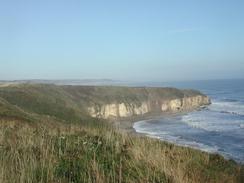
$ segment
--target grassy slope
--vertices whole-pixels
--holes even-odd
[[[61,87],[41,85],[29,86],[28,84],[15,87],[0,88],[0,182],[222,182],[243,182],[240,172],[244,170],[234,162],[225,160],[221,157],[217,155],[212,155],[192,149],[180,147],[170,144],[144,137],[138,137],[123,133],[100,121],[88,117],[82,110],[83,104],[90,101],[85,96],[90,95],[95,96],[103,102],[105,99],[98,94],[102,91],[106,92],[108,89],[96,87],[91,89],[85,87],[81,87],[76,90],[72,87]],[[121,94],[116,97],[121,97],[131,96],[131,92],[126,89]],[[118,86],[112,92],[116,93],[122,91]],[[81,123],[71,123],[80,120]],[[76,100],[83,96],[84,99]]]
[[[7,87],[3,88],[0,88],[0,96],[10,103],[10,104],[15,105],[29,112],[36,113],[42,115],[47,115],[54,116],[60,119],[68,120],[72,121],[77,120],[82,112],[77,108],[75,103],[72,102],[62,90],[58,90],[57,87],[50,85],[51,86],[45,85],[18,85],[16,86]]]

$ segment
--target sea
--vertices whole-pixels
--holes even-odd
[[[202,150],[207,152],[220,154],[228,159],[232,159],[240,163],[244,163],[244,79],[233,79],[231,80],[220,80],[198,81],[176,82],[161,83],[157,82],[151,83],[145,83],[142,85],[147,86],[176,87],[183,89],[196,89],[207,95],[211,98],[212,104],[200,110],[193,111],[189,113],[170,117],[163,117],[135,122],[133,126],[137,133],[142,133],[150,137],[177,144],[178,145],[190,147]]]

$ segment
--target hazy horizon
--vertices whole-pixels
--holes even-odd
[[[0,79],[0,82],[33,82],[40,83],[44,82],[51,83],[59,82],[59,83],[63,81],[65,83],[73,82],[73,83],[77,82],[78,83],[91,83],[89,84],[95,83],[114,84],[141,84],[146,83],[150,84],[157,83],[184,83],[199,82],[224,81],[244,81],[244,78],[232,78],[212,79],[195,79],[179,80],[181,79],[175,80],[163,80],[165,79],[157,80],[119,80],[107,78],[93,78],[69,79],[33,79],[29,78],[31,79],[15,79],[11,80],[5,79]]]
[[[70,1],[58,0],[49,1],[45,0],[39,2],[26,0],[22,1],[11,0],[4,2],[0,2],[0,21],[1,25],[0,34],[1,45],[0,64],[0,80],[24,80],[35,79],[52,80],[75,79],[108,79],[124,81],[174,81],[207,80],[244,78],[244,26],[243,22],[244,16],[244,1],[238,0],[231,1],[209,0],[198,2],[191,0],[182,1],[178,0],[170,1],[162,1],[158,0],[150,1],[143,0],[127,1],[93,1],[86,2],[75,0]]]

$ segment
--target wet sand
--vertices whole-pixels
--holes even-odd
[[[137,134],[138,136],[139,132],[138,134],[133,127],[133,125],[134,123],[139,121],[155,119],[159,119],[163,117],[173,117],[186,114],[189,112],[191,112],[194,110],[190,110],[188,111],[171,112],[163,113],[152,113],[140,116],[135,116],[127,118],[114,120],[112,121],[115,127],[124,132],[130,133],[133,134]]]

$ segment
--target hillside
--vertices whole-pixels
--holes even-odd
[[[180,90],[173,88],[136,88],[107,86],[66,86],[46,85],[38,84],[34,85],[28,84],[21,84],[17,85],[12,85],[5,87],[0,87],[0,97],[9,104],[20,108],[24,111],[41,115],[48,115],[53,116],[59,119],[73,121],[79,121],[89,116],[106,118],[113,117],[129,117],[135,115],[139,115],[156,112],[174,112],[187,109],[196,108],[202,105],[210,104],[209,98],[197,91],[191,90]]]
[[[163,114],[162,107],[164,101],[171,101],[180,100],[180,108],[176,107],[175,111],[184,110],[186,103],[185,99],[190,97],[190,101],[196,104],[193,109],[209,102],[208,98],[197,91],[191,90],[179,90],[171,88],[147,88],[72,86],[38,85],[20,84],[22,85],[11,85],[0,88],[0,182],[63,182],[139,182],[190,182],[194,183],[203,182],[242,182],[244,168],[232,161],[226,160],[220,156],[182,147],[152,139],[128,134],[116,129],[100,116],[93,118],[88,109],[93,106],[116,104],[116,106],[122,103],[141,106],[143,102],[149,102],[150,112],[160,109]],[[193,101],[192,98],[202,96]],[[155,105],[154,101],[160,105]]]

